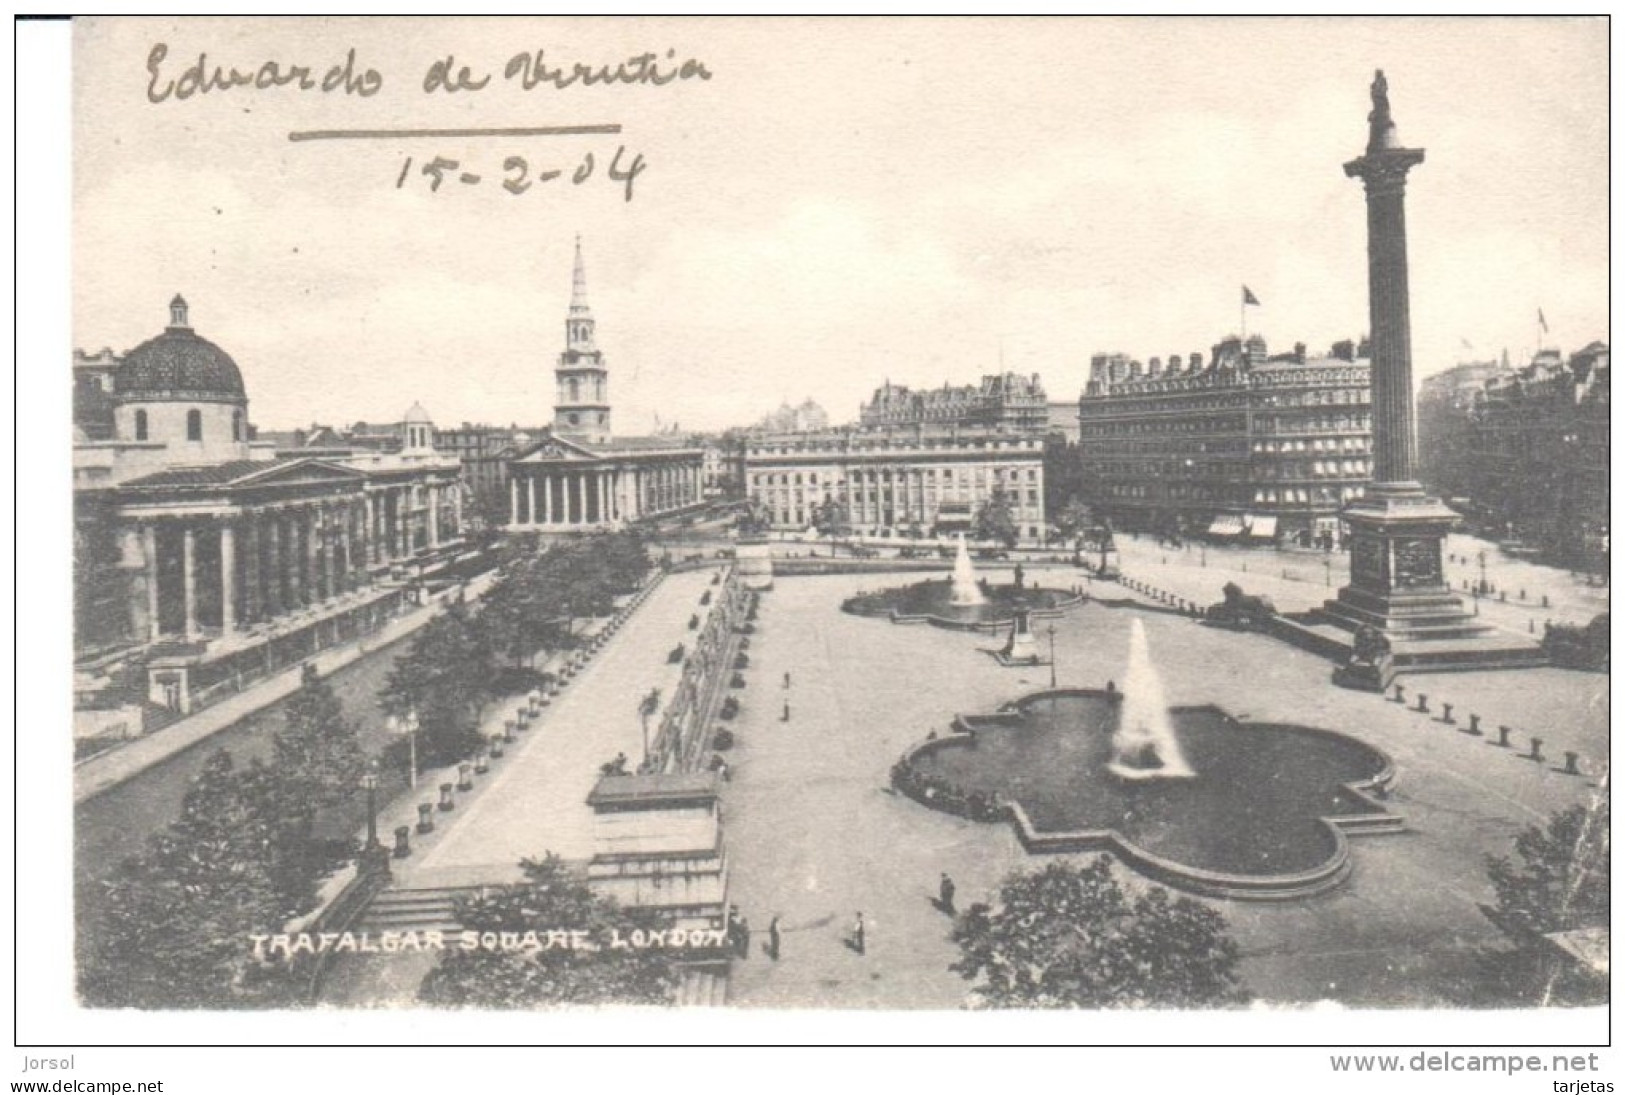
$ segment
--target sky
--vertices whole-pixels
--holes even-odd
[[[1278,351],[1302,340],[1314,351],[1367,331],[1364,193],[1341,167],[1363,151],[1372,71],[1384,68],[1401,141],[1428,154],[1411,174],[1407,201],[1414,367],[1419,378],[1462,361],[1608,339],[1607,34],[1602,20],[1239,19],[1095,20],[145,20],[75,22],[73,336],[76,348],[127,350],[162,330],[173,293],[189,299],[193,328],[234,356],[260,428],[392,420],[420,400],[439,425],[548,421],[579,233],[619,433],[748,425],[786,400],[814,399],[844,422],[883,380],[918,386],[970,383],[997,370],[1039,373],[1053,401],[1076,399],[1093,353],[1122,350],[1142,359],[1201,351],[1240,327],[1243,284],[1262,301],[1245,320]],[[254,72],[267,62],[311,67],[317,80],[355,49],[352,73],[378,72],[376,93],[240,87],[158,98],[198,60]],[[657,85],[525,88],[502,74],[510,58],[540,50],[549,65],[614,64],[650,51],[670,71],[692,58],[710,75]],[[619,134],[289,140],[299,131],[503,128],[611,124]],[[424,90],[431,64],[452,56],[480,90]],[[607,169],[619,148],[644,158],[630,197]],[[437,157],[458,162],[435,191],[421,169]],[[501,185],[523,170],[530,188],[515,195]]]

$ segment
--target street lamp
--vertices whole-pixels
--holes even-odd
[[[418,713],[415,708],[408,711],[404,719],[391,716],[386,720],[386,727],[391,734],[404,734],[409,742],[409,787],[415,790],[418,780],[418,768],[416,746],[416,738],[419,727]]]
[[[1056,629],[1052,622],[1047,628],[1050,650],[1050,686],[1053,690],[1057,685],[1057,676],[1055,658],[1055,639]]]
[[[376,794],[379,782],[377,761],[370,762],[360,784],[366,792],[367,828],[367,838],[361,857],[362,870],[380,872],[387,875],[389,871],[389,852],[379,841],[377,827],[377,807]]]
[[[1331,561],[1328,557],[1323,560],[1323,565],[1325,569],[1325,583],[1328,589],[1332,586],[1331,573]]]
[[[1477,560],[1481,574],[1479,587],[1480,593],[1488,593],[1487,581],[1486,552],[1481,549],[1477,554]]]

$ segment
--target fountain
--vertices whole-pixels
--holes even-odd
[[[983,604],[986,599],[978,585],[963,533],[958,535],[958,545],[951,583],[950,604],[957,607],[963,607]]]
[[[1191,777],[1195,774],[1183,757],[1167,708],[1160,676],[1150,660],[1148,644],[1142,621],[1136,618],[1131,621],[1129,658],[1118,724],[1111,740],[1113,755],[1106,768],[1119,779],[1136,780]]]

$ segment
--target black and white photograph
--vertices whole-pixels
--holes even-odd
[[[71,389],[71,419],[40,426],[52,461],[71,428],[71,698],[19,685],[31,742],[72,807],[50,854],[72,864],[35,896],[73,938],[49,989],[103,1031],[156,1016],[256,1016],[258,1042],[307,1018],[617,1014],[708,1018],[714,1042],[761,1014],[944,1015],[959,1042],[1027,1014],[1086,1044],[1119,1017],[1168,1017],[1144,1042],[1273,1041],[1272,1023],[1386,1021],[1394,1043],[1454,1021],[1454,1043],[1607,1045],[1610,948],[1609,31],[1606,18],[90,18],[73,20],[69,340],[18,359],[19,388]],[[1533,1050],[1531,1085],[1600,1079],[1595,1056]]]

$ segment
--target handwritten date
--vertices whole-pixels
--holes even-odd
[[[439,192],[448,182],[471,187],[499,181],[502,188],[512,195],[522,194],[534,188],[567,177],[572,185],[582,185],[597,176],[622,185],[625,202],[633,199],[636,180],[648,167],[641,153],[629,154],[624,145],[618,147],[601,174],[597,158],[590,150],[572,166],[535,166],[525,157],[510,154],[503,160],[500,173],[489,175],[457,160],[437,155],[420,165],[410,155],[404,159],[396,183],[397,189],[403,189],[412,181],[415,167],[419,178],[428,180],[426,184],[431,192]]]

